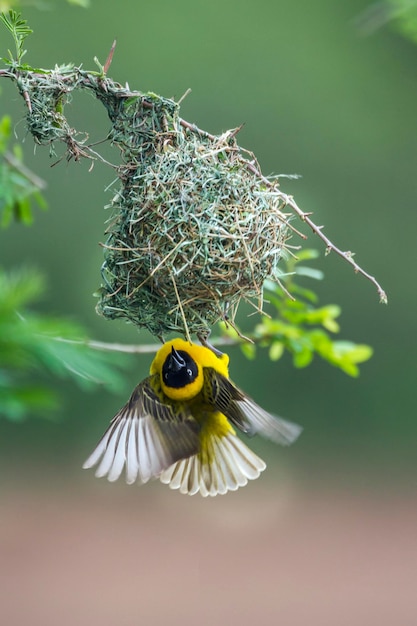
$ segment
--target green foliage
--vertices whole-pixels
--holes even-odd
[[[29,226],[33,220],[32,206],[35,202],[40,209],[47,209],[46,202],[41,193],[46,184],[24,165],[21,147],[17,144],[10,146],[12,135],[12,125],[11,118],[7,115],[0,119],[0,226],[4,228],[13,220]]]
[[[9,49],[9,59],[2,59],[7,63],[13,66],[20,64],[22,58],[26,52],[23,48],[25,39],[34,31],[28,26],[27,21],[22,19],[20,14],[11,8],[8,13],[0,13],[0,20],[10,32],[13,38],[15,45],[15,58]]]
[[[315,354],[354,378],[360,374],[358,365],[372,357],[372,348],[367,345],[333,339],[331,333],[339,332],[338,318],[341,312],[340,306],[335,305],[317,306],[317,296],[313,291],[301,286],[294,279],[303,275],[315,279],[322,279],[322,273],[312,268],[304,266],[301,262],[312,260],[318,256],[317,251],[305,249],[300,251],[297,258],[292,257],[287,260],[287,273],[281,277],[281,285],[268,281],[266,285],[265,297],[270,302],[271,316],[262,316],[261,322],[255,326],[254,331],[248,336],[254,343],[241,343],[242,352],[249,358],[255,358],[257,346],[268,348],[270,359],[274,361],[280,359],[286,351],[290,353],[295,367],[300,368],[308,366],[312,361]],[[231,337],[234,333],[232,329],[227,330],[223,324],[223,328]],[[289,294],[295,296],[297,300],[291,299]]]
[[[417,43],[417,0],[387,0],[388,18],[392,23],[396,29],[400,31],[406,37]]]
[[[34,313],[30,306],[43,292],[43,281],[37,272],[20,271],[8,274],[0,270],[0,414],[16,421],[32,414],[45,415],[58,408],[58,397],[53,388],[56,378],[70,377],[87,390],[104,383],[114,390],[122,389],[123,380],[115,366],[123,356],[95,350],[88,346],[84,331],[72,322]],[[281,277],[282,285],[267,281],[265,291],[270,317],[263,315],[250,336],[254,343],[241,342],[242,351],[251,359],[255,356],[257,346],[268,348],[270,360],[278,360],[286,352],[291,353],[295,368],[307,367],[317,355],[351,376],[357,376],[359,372],[358,364],[370,358],[373,350],[368,346],[333,339],[333,334],[339,332],[340,307],[333,305],[319,306],[317,295],[294,280],[303,277],[318,280],[322,278],[321,272],[302,263],[317,257],[316,251],[302,250],[296,259],[290,257],[287,261],[287,272]],[[20,146],[12,145],[12,123],[8,115],[0,119],[0,225],[6,227],[13,219],[28,226],[33,221],[32,206],[34,200],[40,208],[46,208],[41,192],[45,184],[23,164]],[[9,58],[4,60],[11,69],[3,74],[9,76],[16,70],[29,71],[29,67],[21,64],[25,39],[32,31],[18,13],[10,9],[8,15],[2,14],[0,20],[11,34],[15,45],[15,54],[9,53]],[[87,0],[67,0],[80,6],[88,6]],[[105,74],[105,67],[98,64],[101,76]],[[36,70],[36,74],[48,73],[43,70]]]
[[[44,416],[59,405],[51,380],[47,386],[42,379],[51,375],[56,378],[70,377],[85,389],[95,388],[99,384],[105,385],[114,391],[119,391],[124,388],[123,378],[115,367],[122,363],[122,356],[100,352],[89,348],[86,344],[84,331],[74,323],[63,319],[37,314],[27,308],[40,296],[44,288],[43,278],[35,271],[23,271],[7,273],[0,269],[0,292],[2,296],[0,302],[0,414],[14,420],[18,420],[31,414],[40,414]]]

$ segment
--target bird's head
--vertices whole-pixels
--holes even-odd
[[[170,388],[179,389],[195,381],[199,373],[197,364],[187,352],[183,350],[177,350],[172,346],[171,351],[166,358],[162,368],[162,379],[165,386]]]

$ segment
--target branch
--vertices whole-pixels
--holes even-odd
[[[334,245],[328,237],[323,234],[322,230],[323,226],[317,226],[310,218],[310,213],[303,212],[298,206],[292,197],[280,192],[281,197],[287,206],[290,206],[300,219],[306,223],[311,229],[326,245],[326,255],[333,251],[340,256],[352,266],[355,272],[362,275],[375,285],[379,295],[381,304],[387,304],[388,300],[387,295],[375,278],[362,269],[353,259],[354,253],[348,251],[344,252]],[[248,168],[262,180],[268,187],[274,184],[259,171],[252,163],[248,162]]]
[[[161,345],[155,343],[151,344],[131,344],[111,343],[92,340],[72,340],[61,337],[53,337],[55,341],[77,345],[82,345],[97,350],[123,353],[128,354],[143,354],[156,353],[160,346]],[[212,341],[217,346],[232,346],[244,343],[240,338],[218,337]]]
[[[105,100],[105,94],[115,98],[125,99],[133,97],[141,98],[143,107],[149,109],[154,108],[154,94],[147,95],[137,91],[132,91],[128,86],[124,87],[108,78],[104,78],[96,72],[89,72],[73,67],[69,67],[60,74],[58,70],[37,74],[36,70],[19,69],[12,72],[4,69],[0,70],[0,77],[11,78],[16,81],[27,106],[30,112],[31,107],[28,94],[19,84],[21,76],[27,76],[36,81],[48,81],[49,76],[55,81],[61,81],[62,93],[67,93],[76,88],[93,90],[100,101]],[[263,175],[253,153],[238,147],[230,146],[231,150],[240,151],[239,158],[244,165],[263,183],[270,188],[275,188],[278,197],[320,238],[326,246],[326,253],[333,251],[351,265],[356,273],[360,274],[370,281],[377,289],[381,303],[387,303],[387,295],[375,278],[362,269],[353,259],[353,253],[349,251],[341,251],[322,231],[323,226],[317,226],[310,217],[311,214],[302,211],[291,196],[285,194],[278,189],[276,181],[268,178]],[[67,143],[67,149],[70,157],[78,159],[82,157],[99,158],[107,163],[100,155],[82,142],[77,142],[74,138],[75,131],[67,126],[67,134],[63,133],[61,137],[54,137]],[[191,132],[215,141],[221,138],[207,132],[180,118],[179,122],[181,126]],[[110,65],[114,50],[114,42],[104,67],[106,71]],[[304,235],[287,222],[288,226],[301,238],[306,239]],[[226,132],[225,136],[233,137],[241,128]],[[59,120],[60,127],[66,121],[61,113]],[[222,150],[225,150],[225,142],[222,142]],[[243,154],[248,155],[250,159],[245,158]],[[115,168],[116,166],[106,163]]]
[[[380,302],[384,304],[388,304],[388,299],[386,294],[376,279],[365,271],[353,259],[354,252],[348,251],[342,251],[332,243],[330,239],[323,234],[322,230],[323,226],[317,226],[310,218],[308,213],[304,213],[298,206],[292,197],[284,194],[282,195],[286,198],[286,202],[303,221],[311,228],[313,232],[319,236],[326,245],[326,255],[333,251],[340,256],[354,268],[355,273],[358,273],[362,275],[375,285],[377,289],[380,298]]]

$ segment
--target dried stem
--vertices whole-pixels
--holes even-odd
[[[334,245],[328,237],[323,234],[322,230],[323,226],[317,226],[311,219],[308,213],[304,213],[298,206],[291,196],[286,196],[283,193],[283,197],[286,198],[286,202],[303,221],[310,227],[313,232],[319,236],[326,245],[326,255],[333,251],[340,256],[354,268],[355,273],[358,273],[362,275],[375,285],[379,295],[381,304],[387,304],[388,300],[386,293],[376,279],[366,271],[353,260],[353,253],[350,251],[343,251]]]
[[[334,245],[330,239],[322,233],[323,226],[317,226],[310,217],[311,214],[303,212],[297,205],[292,196],[281,193],[281,196],[286,205],[291,207],[298,217],[308,225],[311,229],[326,245],[326,255],[333,251],[340,256],[354,268],[355,273],[358,273],[362,275],[375,285],[379,295],[381,303],[387,304],[388,300],[387,295],[375,278],[362,269],[353,259],[353,253],[349,251],[344,252]],[[252,163],[248,162],[248,168],[262,180],[267,185],[272,186],[272,184]]]
[[[111,64],[116,46],[116,40],[114,40],[105,63],[103,67],[103,71],[105,75],[107,74]]]

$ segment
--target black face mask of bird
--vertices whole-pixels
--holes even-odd
[[[180,388],[185,386],[195,380],[198,374],[198,369],[195,362],[186,351],[177,351],[173,346],[171,352],[166,359],[162,369],[162,374],[165,385],[169,387]]]

